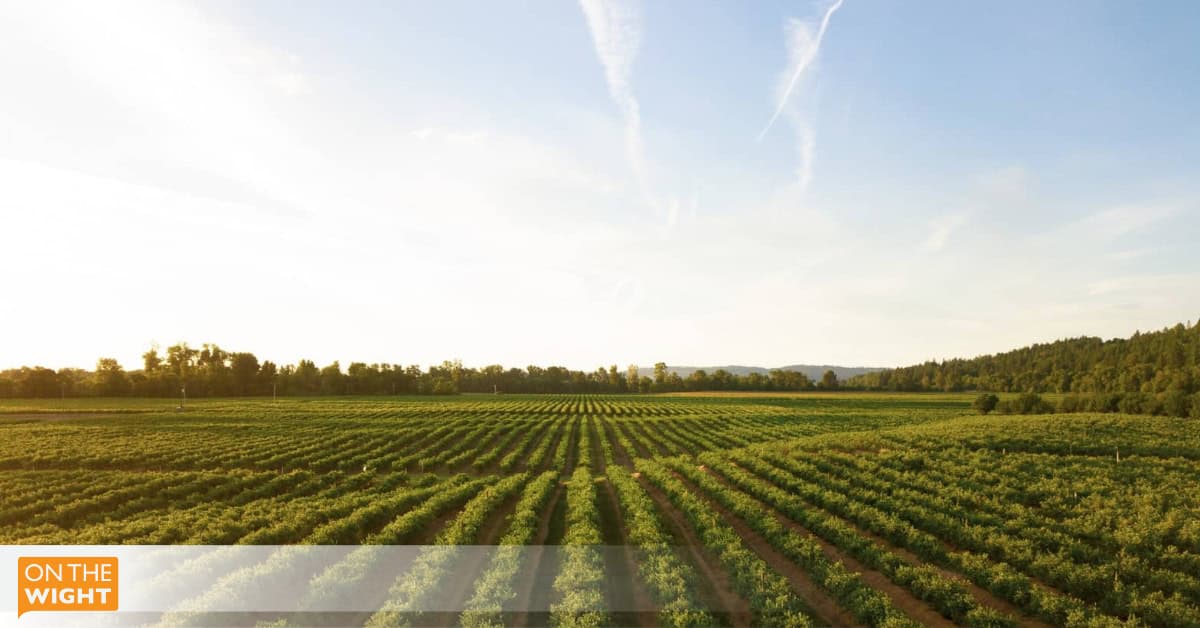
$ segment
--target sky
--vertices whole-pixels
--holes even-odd
[[[423,364],[458,358],[468,365],[742,364],[768,366],[802,363],[885,366],[988,353],[1081,334],[1115,338],[1200,317],[1200,3],[1193,2],[857,0],[735,3],[616,0],[477,2],[147,1],[0,2],[0,365],[92,366],[103,355],[136,369],[150,344],[213,343],[285,364],[304,359]]]

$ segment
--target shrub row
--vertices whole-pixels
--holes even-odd
[[[453,546],[476,544],[481,527],[491,513],[528,481],[528,473],[520,473],[505,478],[486,488],[468,502],[451,524],[435,538],[434,545],[423,550],[408,572],[399,577],[389,590],[382,608],[371,616],[365,624],[370,628],[409,626],[420,619],[422,611],[428,610],[428,605],[443,586],[457,564],[461,563],[462,551]]]
[[[579,627],[592,627],[608,625],[609,617],[604,610],[603,582],[604,578],[603,560],[598,548],[602,543],[596,499],[596,487],[587,465],[581,462],[575,469],[567,485],[566,531],[562,543],[560,569],[553,586],[560,598],[551,606],[551,620],[556,626]],[[585,429],[581,435],[581,442],[588,440]],[[580,461],[585,459],[581,450]]]
[[[486,570],[475,583],[473,595],[466,605],[460,621],[461,625],[467,628],[500,628],[505,625],[501,614],[505,604],[516,598],[516,592],[512,587],[513,580],[521,568],[522,558],[528,555],[528,549],[523,546],[531,542],[537,531],[541,512],[558,483],[558,471],[550,470],[541,474],[524,488],[522,496],[509,520],[508,528]]]
[[[756,625],[808,627],[813,623],[804,610],[804,604],[791,590],[786,579],[774,571],[744,543],[736,531],[719,517],[708,504],[692,493],[662,465],[650,459],[638,459],[635,463],[636,469],[650,482],[664,492],[673,505],[681,510],[708,550],[714,554],[730,577],[739,593],[748,600]]]

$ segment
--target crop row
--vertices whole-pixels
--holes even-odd
[[[556,626],[579,627],[595,627],[604,625],[609,621],[604,609],[603,585],[604,579],[603,559],[598,549],[602,542],[596,499],[596,487],[587,465],[581,462],[572,474],[567,486],[566,497],[566,529],[560,553],[560,567],[553,586],[559,597],[551,607],[551,620]],[[587,440],[587,429],[581,433],[581,440]],[[580,459],[587,450],[581,447]]]
[[[841,521],[810,508],[786,492],[715,456],[705,456],[700,459],[711,469],[721,474],[727,481],[801,525],[807,530],[886,576],[889,580],[907,589],[946,617],[961,625],[984,627],[1016,625],[1014,620],[978,603],[961,584],[942,575],[936,568],[926,565],[913,565],[890,551],[877,545]],[[863,604],[871,596],[862,592],[860,580],[843,580],[844,570],[840,565],[831,569],[830,563],[809,547],[800,555],[817,582],[843,584],[842,590],[826,587],[844,605],[850,608],[860,620],[875,625],[887,621],[889,616],[874,609],[872,604]],[[738,502],[758,520],[767,522],[762,532],[770,538],[779,536],[779,527],[771,523],[771,519],[758,512],[749,500],[742,500]],[[790,538],[783,538],[782,543],[797,544]],[[719,484],[709,481],[708,486],[719,488]]]
[[[454,546],[475,544],[485,520],[506,500],[523,486],[529,478],[528,473],[519,473],[505,478],[486,488],[467,503],[457,517],[434,539],[434,545],[424,549],[407,572],[398,578],[389,590],[381,609],[372,615],[365,625],[371,628],[409,626],[433,606],[433,601],[457,565],[463,562],[463,552]]]
[[[995,561],[1011,564],[1029,575],[1084,600],[1096,603],[1107,614],[1118,616],[1137,615],[1162,626],[1200,624],[1200,613],[1175,589],[1188,586],[1185,575],[1182,581],[1156,569],[1146,573],[1131,572],[1117,561],[1100,565],[1081,564],[1064,553],[1039,552],[1026,540],[1009,534],[995,526],[965,525],[962,519],[943,514],[920,503],[889,496],[869,486],[869,480],[864,478],[855,485],[824,475],[817,467],[791,459],[782,460],[794,471],[808,477],[820,477],[824,485],[837,487],[838,493],[863,504],[894,514],[914,527],[962,548],[987,554]],[[1155,589],[1144,588],[1140,583],[1175,591],[1167,594]]]
[[[623,469],[611,469],[606,479],[612,483],[618,497],[629,542],[637,551],[639,576],[660,608],[659,625],[677,627],[716,626],[716,619],[701,608],[695,593],[697,577],[693,569],[678,556],[652,502],[642,487]]]
[[[559,475],[554,469],[543,473],[525,486],[521,498],[509,520],[507,529],[486,570],[476,581],[473,594],[466,604],[460,622],[464,627],[473,628],[490,627],[499,628],[505,625],[502,618],[502,610],[517,596],[512,584],[523,563],[522,558],[529,556],[529,551],[521,547],[532,542],[537,531],[540,514],[556,487]]]
[[[803,603],[791,590],[786,580],[767,565],[764,561],[748,548],[733,528],[725,522],[701,499],[692,493],[662,465],[649,459],[635,460],[636,468],[646,479],[664,493],[673,505],[683,513],[704,544],[705,548],[718,559],[738,590],[749,602],[756,625],[799,626],[812,626],[812,621],[805,612]]]
[[[927,562],[944,565],[961,572],[976,584],[1009,601],[1035,616],[1059,625],[1091,625],[1110,620],[1077,598],[1052,592],[1001,562],[979,563],[963,552],[951,551],[936,537],[915,527],[891,512],[860,503],[842,493],[805,479],[801,466],[792,459],[765,454],[761,458],[737,452],[730,454],[733,461],[810,504],[846,519],[862,529],[878,534],[890,542],[913,552]]]

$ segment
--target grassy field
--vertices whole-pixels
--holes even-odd
[[[1116,415],[975,416],[970,395],[829,393],[789,395],[568,396],[495,396],[191,401],[181,413],[169,399],[85,399],[0,401],[0,542],[8,544],[364,544],[560,546],[570,549],[531,565],[497,554],[454,591],[463,615],[433,620],[408,611],[422,595],[461,579],[432,551],[381,595],[382,611],[353,623],[371,625],[415,623],[605,625],[807,624],[862,625],[1200,625],[1200,426],[1189,420]],[[305,595],[319,595],[332,580],[365,568],[350,557],[334,571],[312,574]],[[540,595],[554,612],[536,615],[505,610]],[[608,613],[616,597],[635,598],[652,613]],[[534,591],[517,584],[534,578],[551,584]],[[623,554],[589,552],[602,546],[627,548]],[[279,617],[280,623],[303,624],[303,618]]]

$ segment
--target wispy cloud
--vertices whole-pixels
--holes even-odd
[[[592,35],[597,55],[604,69],[606,81],[612,98],[620,109],[624,122],[624,137],[627,157],[644,195],[648,196],[648,176],[642,138],[639,105],[631,87],[632,68],[639,49],[642,35],[640,10],[631,0],[579,0]]]
[[[786,113],[795,134],[798,156],[797,173],[798,189],[803,193],[811,182],[816,149],[814,125],[810,113],[797,105],[793,96],[806,74],[810,74],[832,16],[843,4],[843,0],[837,0],[827,8],[818,24],[789,17],[786,26],[786,43],[789,60],[788,67],[780,74],[776,106],[773,114],[756,139],[760,142],[780,116]]]
[[[790,61],[789,66],[784,75],[786,82],[778,97],[775,111],[757,138],[761,140],[770,129],[782,113],[801,78],[816,58],[822,41],[832,16],[842,5],[845,0],[837,0],[826,10],[814,37],[809,23],[791,18],[788,22],[788,48]]]
[[[1148,228],[1175,214],[1178,209],[1173,206],[1151,205],[1137,205],[1113,208],[1095,213],[1076,223],[1071,229],[1105,241],[1112,240],[1131,233]]]
[[[1106,257],[1110,260],[1118,262],[1129,262],[1146,256],[1150,251],[1147,249],[1128,249],[1111,253]]]
[[[923,243],[923,248],[932,253],[939,252],[944,248],[953,232],[965,224],[968,219],[967,213],[955,213],[939,217],[930,222],[930,231]]]

